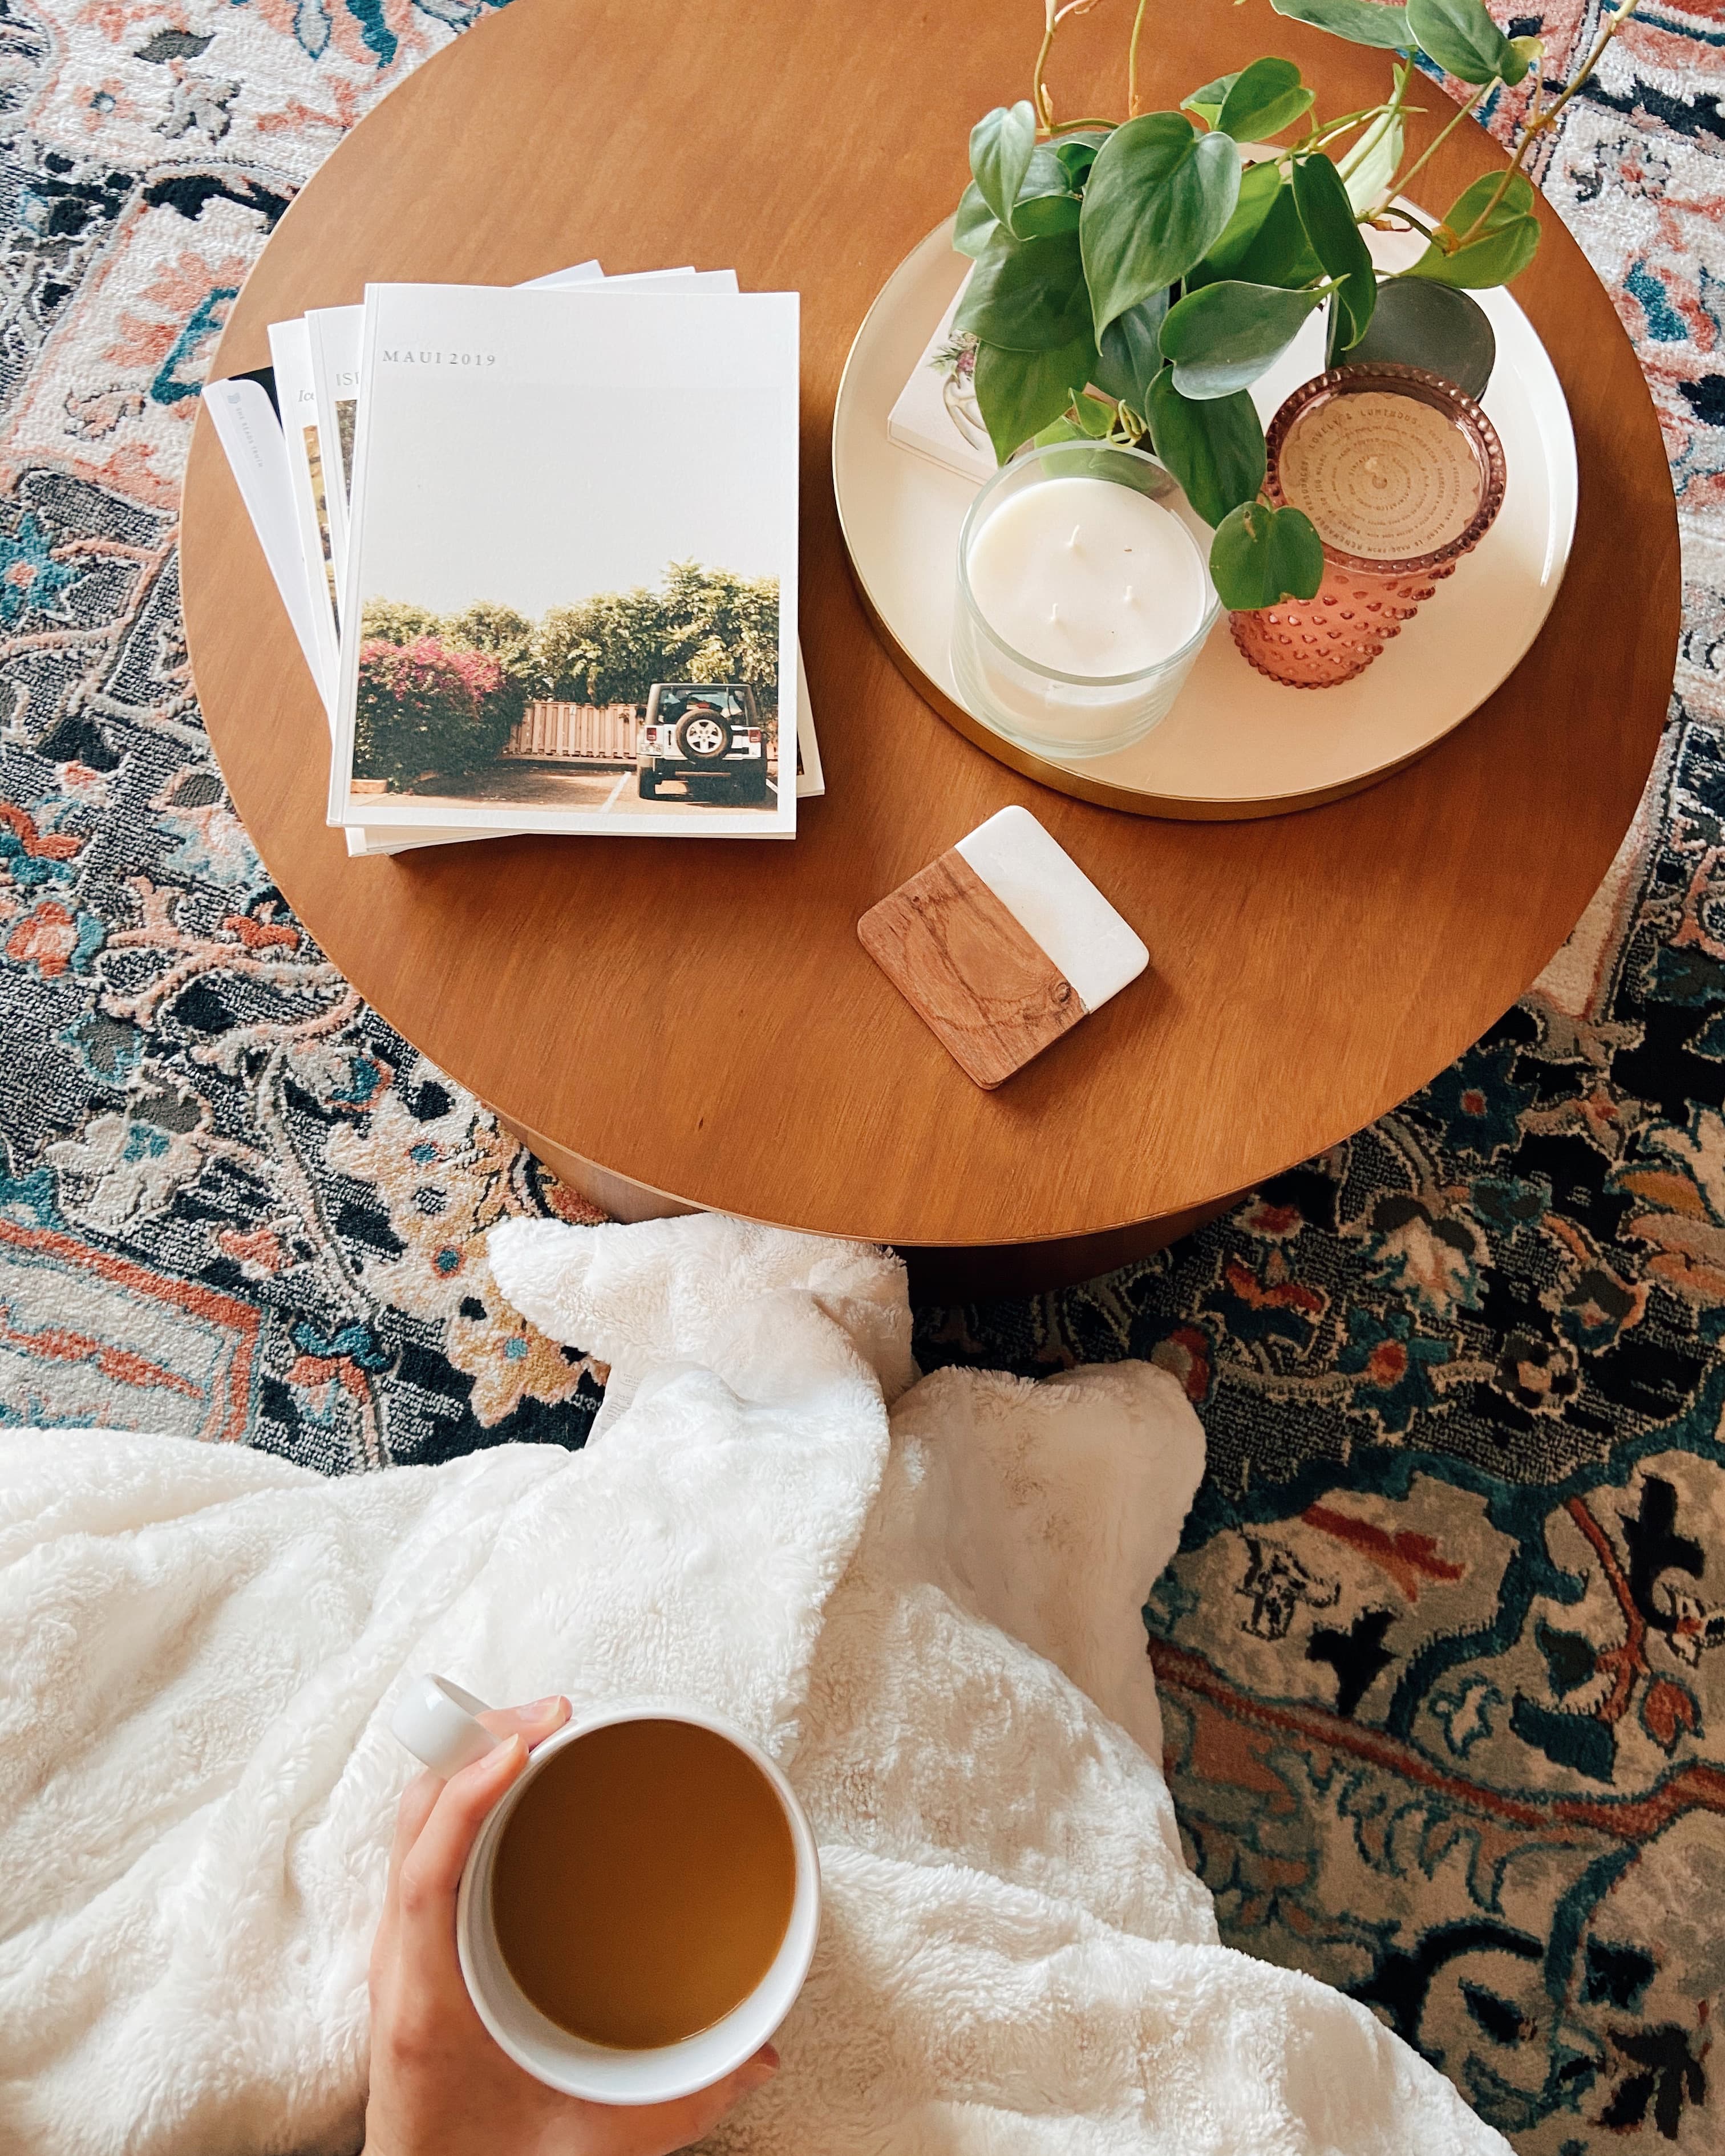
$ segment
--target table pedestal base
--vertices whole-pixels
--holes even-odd
[[[1230,1209],[1238,1200],[1234,1195],[1179,1213],[1086,1235],[1001,1245],[899,1245],[898,1253],[907,1263],[912,1306],[944,1306],[1018,1298],[1060,1290],[1093,1279],[1166,1247]],[[566,1184],[618,1220],[630,1222],[684,1215],[703,1209],[604,1168],[530,1128],[500,1115],[498,1121]]]
[[[1233,1208],[1239,1194],[1164,1217],[1083,1236],[1001,1245],[897,1245],[908,1267],[912,1306],[946,1306],[1025,1297],[1077,1286],[1163,1250]]]

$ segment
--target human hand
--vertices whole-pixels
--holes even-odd
[[[479,1717],[503,1743],[445,1782],[426,1772],[410,1785],[401,1801],[383,1909],[371,1958],[372,2060],[364,2156],[667,2156],[706,2135],[740,2097],[769,2081],[779,2061],[770,2045],[711,2088],[663,2105],[612,2107],[555,2092],[516,2065],[489,2035],[473,2005],[458,1963],[455,1923],[457,1890],[466,1859],[484,1818],[524,1768],[530,1750],[567,1721],[568,1701],[557,1697]]]

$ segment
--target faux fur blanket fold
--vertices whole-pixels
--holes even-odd
[[[714,2146],[773,2156],[1078,2156],[1132,2149],[1190,2156],[1468,2156],[1506,2148],[1436,2073],[1352,2001],[1219,1947],[1207,1895],[1181,1861],[1138,1609],[1174,1545],[1203,1464],[1202,1432],[1173,1380],[1142,1364],[1084,1371],[1042,1383],[950,1371],[914,1383],[902,1270],[878,1252],[710,1217],[592,1229],[513,1221],[490,1239],[501,1291],[542,1327],[613,1363],[605,1414],[586,1451],[512,1445],[437,1466],[331,1481],[259,1453],[110,1432],[13,1431],[0,1438],[0,2152],[52,2156],[221,2156],[356,2148],[366,2078],[365,1966],[397,1796],[413,1769],[386,1727],[400,1681],[435,1669],[501,1702],[563,1689],[578,1702],[640,1692],[700,1699],[747,1727],[788,1765],[820,1839],[827,1904],[814,1971],[780,2039],[785,2070],[721,2128]]]

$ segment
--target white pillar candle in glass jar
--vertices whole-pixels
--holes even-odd
[[[1109,753],[1142,737],[1169,710],[1219,611],[1205,564],[1209,534],[1167,470],[1147,453],[1112,444],[1070,444],[1025,452],[995,475],[976,498],[961,536],[952,649],[957,683],[972,713],[1019,744],[1066,759]]]

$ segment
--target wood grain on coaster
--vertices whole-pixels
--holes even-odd
[[[956,850],[942,855],[871,908],[858,922],[858,935],[864,947],[970,1078],[983,1089],[996,1087],[1086,1015],[1081,999],[1055,965]]]

